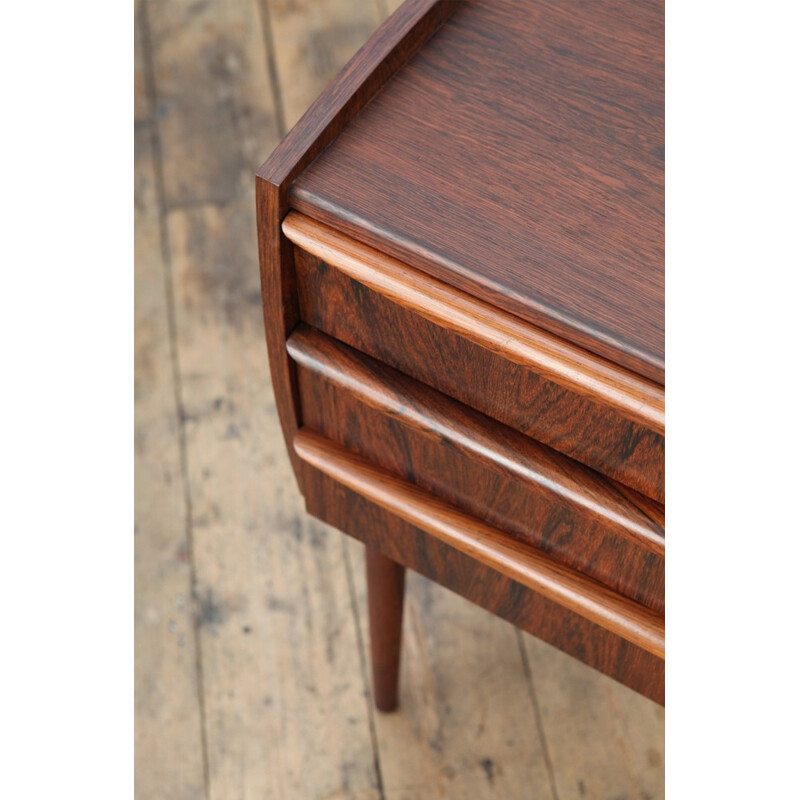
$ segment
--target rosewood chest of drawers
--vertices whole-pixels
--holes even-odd
[[[664,703],[664,541],[663,6],[658,2],[587,2],[539,0],[407,1],[358,52],[259,170],[256,189],[265,322],[273,386],[286,442],[308,512],[366,543],[375,693],[379,708],[395,707],[404,567],[413,568],[654,700]]]

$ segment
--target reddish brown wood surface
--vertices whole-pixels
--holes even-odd
[[[511,359],[512,345],[493,343],[478,344],[443,320],[438,324],[383,293],[386,288],[385,280],[376,291],[300,249],[295,250],[300,317],[315,327],[547,445],[662,503],[664,499],[664,436],[632,420],[595,397],[577,393]],[[516,331],[496,328],[506,332],[498,341],[509,343]],[[461,312],[476,318],[480,311],[467,304]],[[297,225],[285,225],[291,236],[297,237]],[[421,293],[427,290],[425,282],[419,283]]]
[[[477,564],[483,564],[631,643],[662,659],[665,652],[663,615],[630,600],[576,571],[563,566],[537,548],[518,542],[504,533],[434,497],[430,493],[379,468],[316,433],[301,429],[295,437],[294,447],[301,459],[343,485],[470,558]]]
[[[396,709],[398,702],[398,690],[405,577],[405,567],[387,558],[374,548],[366,548],[366,565],[369,619],[371,660],[372,664],[374,703],[379,710],[387,712]]]
[[[391,513],[305,463],[303,470],[307,509],[311,514],[352,535],[395,561],[415,570],[575,657],[659,703],[664,704],[664,660],[655,656],[466,555]]]
[[[291,212],[284,221],[281,228],[287,237],[299,247],[384,297],[438,325],[453,330],[471,342],[489,349],[510,361],[530,369],[561,386],[612,408],[630,420],[659,434],[664,434],[664,391],[662,387],[590,353],[402,263],[298,212]]]
[[[297,473],[298,464],[289,444],[300,423],[295,374],[284,350],[285,338],[297,322],[297,303],[290,245],[281,233],[280,225],[288,210],[288,189],[292,181],[333,139],[352,118],[361,110],[454,9],[455,3],[439,0],[410,0],[392,15],[353,57],[287,135],[258,171],[256,178],[256,207],[264,316],[272,382],[283,432]]]
[[[514,313],[662,384],[664,379],[663,274],[663,4],[659,1],[581,2],[577,0],[474,0],[464,3],[296,181],[291,190],[291,205],[442,280]]]
[[[459,403],[314,330],[301,326],[288,341],[289,352],[298,363],[304,425],[455,506],[552,555],[555,559],[656,610],[663,612],[664,572],[664,525],[658,508],[649,515],[604,477]]]

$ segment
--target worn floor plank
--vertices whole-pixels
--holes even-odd
[[[148,4],[156,83],[174,297],[193,537],[211,798],[379,797],[363,676],[352,668],[358,647],[340,539],[305,518],[280,434],[267,372],[255,242],[253,174],[261,158],[278,142],[259,10],[254,2],[176,2]]]
[[[188,554],[184,484],[181,469],[178,416],[172,366],[152,134],[151,111],[147,96],[140,39],[137,35],[137,69],[135,81],[135,553],[135,750],[136,796],[142,800],[199,800],[205,794],[196,646],[191,614],[191,578]]]
[[[273,41],[277,44],[275,61],[285,123],[290,129],[336,73],[369,37],[384,18],[385,12],[377,0],[264,0],[268,8]]]
[[[617,800],[657,800],[664,797],[664,709],[609,678],[591,669],[532,636],[520,632],[530,667],[530,672],[549,754],[552,761],[559,800],[582,800],[586,798],[607,798]]]

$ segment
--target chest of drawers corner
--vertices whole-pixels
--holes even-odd
[[[256,189],[265,322],[274,390],[287,445],[308,512],[366,543],[376,704],[386,710],[395,706],[404,567],[414,569],[662,704],[664,689],[663,63],[663,9],[659,3],[586,4],[512,0],[462,3],[409,0],[390,18],[334,80],[259,171]]]

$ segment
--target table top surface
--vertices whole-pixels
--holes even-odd
[[[634,1],[466,0],[298,179],[290,190],[291,205],[430,274],[659,383],[664,383],[664,146],[663,3]]]

